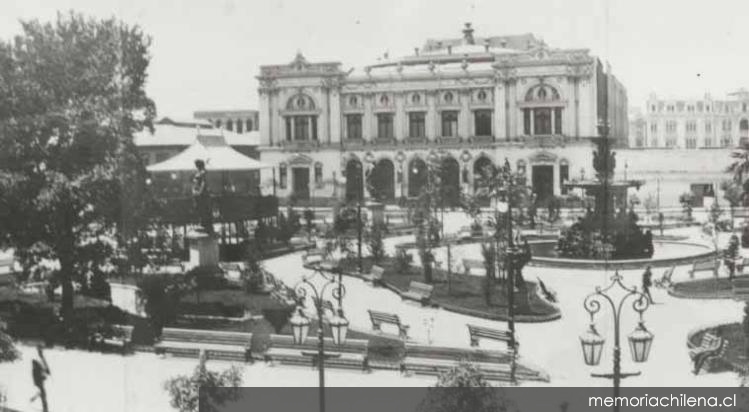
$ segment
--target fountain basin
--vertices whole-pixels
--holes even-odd
[[[714,259],[717,254],[714,248],[703,244],[685,241],[673,241],[659,240],[654,242],[654,253],[653,258],[616,260],[574,259],[559,257],[554,249],[557,242],[552,240],[538,240],[529,242],[532,252],[530,266],[560,268],[597,269],[607,268],[612,269],[639,269],[649,265],[653,267],[668,267],[676,265],[686,265],[694,262]]]

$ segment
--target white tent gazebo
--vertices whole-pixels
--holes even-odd
[[[164,172],[182,172],[195,170],[195,160],[204,160],[207,172],[253,171],[270,167],[237,151],[228,145],[222,135],[198,135],[196,141],[185,150],[171,158],[147,167],[148,171],[153,173]]]

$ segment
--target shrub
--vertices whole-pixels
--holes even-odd
[[[410,271],[411,264],[413,260],[413,256],[404,250],[406,249],[399,248],[396,253],[395,260],[395,266],[397,273],[405,275],[409,273]]]
[[[368,246],[372,257],[375,262],[380,263],[386,255],[383,242],[383,232],[387,229],[381,224],[375,224],[369,232],[368,235]]]
[[[690,221],[692,220],[692,213],[694,197],[693,193],[689,192],[684,192],[679,197],[679,201],[682,206],[683,211],[685,216],[685,220]]]
[[[276,334],[280,334],[283,329],[286,325],[290,319],[294,309],[293,307],[279,307],[277,308],[267,308],[262,310],[263,315],[266,320],[272,325]]]
[[[200,411],[211,412],[217,412],[224,403],[238,399],[240,393],[233,389],[240,386],[242,382],[242,370],[235,366],[220,372],[209,371],[206,367],[206,356],[201,356],[199,363],[191,376],[182,375],[170,379],[164,383],[164,389],[169,393],[171,406],[182,412],[196,412]]]

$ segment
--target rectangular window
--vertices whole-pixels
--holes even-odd
[[[731,131],[732,126],[732,122],[729,120],[724,120],[722,124],[722,130],[725,131]]]
[[[425,112],[410,112],[409,115],[409,137],[425,137]]]
[[[378,113],[377,116],[377,129],[379,138],[393,138],[394,136],[393,113]]]
[[[727,147],[731,146],[732,142],[731,136],[723,136],[721,140],[721,146],[723,147]]]
[[[706,122],[705,125],[705,132],[707,133],[711,133],[712,129],[712,125],[711,122]]]
[[[523,109],[524,115],[524,134],[526,135],[530,135],[531,133],[531,120],[530,109]]]
[[[446,137],[457,137],[458,131],[458,111],[444,111],[441,113],[442,125],[441,136]]]
[[[280,189],[286,189],[287,185],[287,169],[285,165],[281,165],[279,169],[279,185]]]
[[[311,136],[313,140],[318,140],[317,120],[317,116],[310,116],[311,122],[311,128],[312,136]]]
[[[697,147],[697,139],[693,137],[689,137],[691,138],[686,138],[686,148],[689,149],[693,149]]]
[[[713,146],[712,138],[710,137],[705,137],[705,147],[709,147],[708,148]]]
[[[492,136],[492,110],[476,110],[474,113],[475,136]]]
[[[643,139],[642,137],[638,137],[636,140],[636,147],[643,147]]]
[[[322,164],[320,163],[316,163],[314,167],[314,180],[315,184],[320,185],[322,184]]]
[[[658,130],[657,123],[651,123],[650,125],[650,129],[651,133],[657,133]]]
[[[533,129],[534,135],[548,135],[552,134],[551,113],[551,109],[547,108],[538,108],[533,110],[534,122]]]
[[[685,126],[686,130],[686,132],[696,132],[697,127],[695,121],[688,121]]]
[[[292,138],[292,131],[293,133],[292,124],[292,118],[290,117],[285,117],[285,122],[286,140],[291,142]]]
[[[362,139],[362,114],[350,114],[346,116],[346,129],[347,133],[346,135],[348,139]]]
[[[310,140],[309,120],[307,116],[293,116],[293,126],[294,140],[298,141],[303,140]]]
[[[555,108],[554,111],[555,118],[554,131],[555,134],[560,135],[562,134],[562,108]]]

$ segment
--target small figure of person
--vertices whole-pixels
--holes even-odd
[[[44,412],[48,412],[48,406],[45,385],[45,381],[51,372],[43,353],[43,349],[41,345],[37,346],[37,351],[39,359],[32,359],[32,376],[34,384],[38,389],[40,391],[31,398],[31,402],[35,401],[37,398],[41,398],[42,406]]]
[[[652,298],[650,291],[650,287],[652,286],[652,275],[651,266],[647,266],[645,271],[642,276],[642,287],[643,293],[648,299],[651,304],[655,303]]]
[[[658,217],[659,227],[660,231],[660,235],[663,236],[664,226],[664,214],[661,212],[659,212]]]
[[[197,170],[192,179],[192,192],[195,211],[197,212],[201,225],[206,232],[210,234],[213,233],[213,225],[211,219],[210,197],[206,180],[207,173],[205,167],[205,161],[198,159],[194,161]]]
[[[734,233],[731,237],[727,248],[724,252],[724,264],[728,271],[730,281],[734,278],[736,272],[737,266],[736,264],[739,256],[739,239]]]

